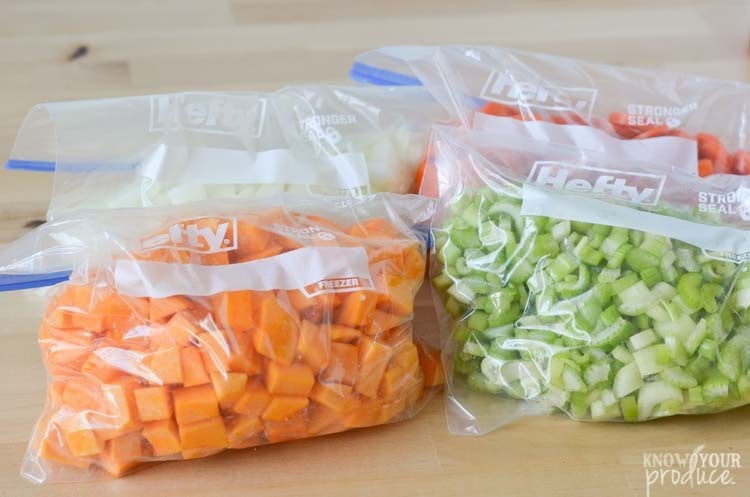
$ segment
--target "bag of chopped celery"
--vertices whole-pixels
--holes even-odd
[[[750,113],[750,84],[664,71],[618,67],[549,55],[488,46],[397,46],[378,49],[359,55],[351,71],[352,79],[378,84],[424,85],[456,120],[475,129],[491,130],[509,140],[529,138],[594,150],[617,147],[631,158],[662,163],[704,176],[716,173],[750,174],[750,133],[745,123]]]
[[[34,107],[23,122],[7,168],[55,171],[54,192],[48,213],[50,218],[71,210],[177,204],[211,198],[254,198],[285,191],[358,194],[382,191],[406,193],[412,190],[414,173],[423,156],[430,125],[446,112],[421,88],[302,86],[285,88],[273,93],[183,93],[44,104]]]
[[[106,474],[121,476],[148,462],[204,457],[230,448],[239,449],[399,421],[415,415],[440,381],[436,351],[412,332],[414,297],[424,277],[426,226],[435,202],[415,195],[377,194],[360,199],[286,195],[248,201],[208,201],[178,206],[98,211],[66,215],[43,226],[0,251],[0,273],[56,270],[65,261],[74,267],[72,278],[53,289],[39,332],[39,342],[49,377],[46,404],[26,453],[21,475],[35,482],[74,481]]]
[[[486,432],[523,415],[562,411],[575,419],[641,421],[676,414],[711,413],[750,403],[750,274],[746,260],[750,252],[750,185],[740,175],[699,178],[656,165],[612,161],[606,156],[532,140],[499,145],[493,133],[436,127],[433,148],[440,197],[432,228],[435,244],[431,272],[442,329],[446,372],[450,370],[448,415],[451,432],[474,434]]]

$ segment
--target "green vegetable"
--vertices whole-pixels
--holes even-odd
[[[695,247],[661,236],[623,228],[547,218],[522,216],[520,199],[487,189],[463,192],[434,231],[436,260],[433,282],[455,327],[451,338],[456,342],[453,375],[473,390],[521,399],[533,399],[578,419],[639,421],[672,414],[714,412],[750,402],[750,274],[746,264],[714,259]]]

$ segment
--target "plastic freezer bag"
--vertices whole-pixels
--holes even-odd
[[[250,198],[266,196],[285,191],[359,195],[382,191],[410,193],[415,171],[423,157],[430,125],[445,112],[424,89],[359,87],[303,86],[285,88],[273,93],[183,93],[44,104],[34,107],[23,122],[7,168],[55,171],[54,191],[49,212],[50,218],[70,210],[170,205],[213,198]]]
[[[612,145],[612,138],[629,140],[618,145],[631,159],[651,161],[705,176],[715,173],[750,174],[750,132],[745,124],[750,113],[750,84],[662,71],[619,67],[548,55],[487,46],[403,46],[383,48],[360,54],[351,71],[352,79],[379,84],[422,84],[443,104],[453,118],[467,126],[503,134],[507,140],[530,138],[599,151]]]
[[[438,353],[412,334],[414,296],[424,277],[426,221],[433,211],[432,201],[421,197],[381,194],[359,200],[310,196],[304,198],[278,197],[252,202],[210,202],[158,209],[124,209],[69,216],[43,226],[29,236],[38,250],[24,261],[3,265],[2,271],[56,267],[65,259],[75,265],[70,281],[54,287],[40,328],[39,342],[49,377],[46,405],[33,433],[21,474],[34,482],[75,481],[105,472],[118,477],[147,462],[208,456],[229,448],[245,448],[398,421],[416,414],[440,379]],[[24,243],[4,249],[3,260],[8,261]]]
[[[740,176],[715,176],[702,179],[677,171],[655,173],[658,165],[612,162],[606,157],[536,141],[499,145],[494,134],[438,127],[433,145],[439,189],[439,201],[432,228],[435,244],[432,272],[442,331],[446,371],[450,371],[448,413],[451,432],[480,434],[525,415],[562,411],[577,420],[610,421],[642,421],[669,415],[715,412],[750,403],[750,273],[746,260],[750,250],[750,185]]]

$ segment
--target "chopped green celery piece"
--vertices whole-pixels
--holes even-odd
[[[507,325],[515,322],[520,317],[521,313],[520,303],[516,302],[513,302],[507,311],[500,313],[494,313],[489,316],[488,321],[488,325],[491,327],[498,327]]]
[[[532,264],[526,259],[522,259],[512,266],[507,275],[508,279],[511,283],[518,284],[522,284],[534,273],[534,268]]]
[[[614,295],[618,295],[624,290],[635,284],[639,281],[638,276],[634,273],[628,273],[610,284]]]
[[[563,241],[571,232],[571,226],[570,221],[566,220],[562,220],[553,225],[551,229],[551,233],[554,239],[558,242]]]
[[[718,283],[733,275],[736,267],[734,264],[724,261],[710,260],[703,264],[701,270],[704,279],[709,282]]]
[[[642,281],[637,281],[636,283],[616,293],[622,302],[618,308],[621,314],[632,316],[636,316],[645,313],[648,308],[653,304],[653,296],[647,285]]]
[[[590,245],[582,250],[580,257],[583,262],[589,265],[594,266],[598,266],[602,260],[604,256],[601,251],[593,247],[593,245]]]
[[[607,381],[609,377],[611,365],[605,361],[599,361],[588,365],[584,371],[583,378],[587,385],[592,386]]]
[[[708,334],[707,322],[706,319],[701,319],[691,331],[684,343],[687,354],[692,356],[696,351]]]
[[[638,405],[635,396],[631,396],[623,397],[620,401],[620,407],[624,421],[629,422],[638,421]]]
[[[718,369],[722,374],[731,380],[736,382],[743,372],[743,357],[748,357],[748,338],[738,335],[723,344],[720,348],[718,356]]]
[[[676,255],[677,265],[687,272],[694,272],[699,271],[700,267],[695,258],[695,254],[693,250],[689,248],[685,247],[680,247],[675,250]]]
[[[467,324],[470,329],[479,331],[483,331],[487,329],[488,325],[488,316],[485,312],[474,310],[468,317]]]
[[[697,352],[700,356],[705,358],[710,361],[716,360],[718,354],[717,349],[718,349],[717,345],[715,341],[711,339],[705,339],[700,345]]]
[[[583,381],[579,372],[576,370],[568,366],[564,366],[562,373],[562,380],[565,390],[572,392],[578,392],[586,390],[586,386]]]
[[[671,250],[662,255],[660,262],[660,267],[661,273],[665,281],[670,283],[674,283],[677,279],[679,274],[677,270],[674,266],[674,264],[676,261],[676,257],[675,252]]]
[[[688,354],[685,347],[681,341],[677,337],[673,336],[668,336],[664,338],[664,343],[670,350],[670,352],[675,363],[680,366],[685,366],[688,361]]]
[[[737,384],[738,393],[742,400],[747,401],[750,399],[750,374],[745,374],[738,379]]]
[[[687,402],[690,406],[695,407],[701,406],[704,404],[703,391],[701,386],[696,386],[688,389],[688,397]]]
[[[450,266],[454,266],[457,259],[461,256],[462,252],[461,248],[452,243],[447,243],[441,247],[438,252],[438,259],[446,265]]]
[[[655,266],[654,267],[644,268],[640,273],[641,278],[648,287],[652,287],[662,281],[663,279],[660,269]]]
[[[701,299],[700,286],[702,282],[702,275],[699,273],[690,272],[682,275],[679,279],[677,286],[677,291],[682,301],[689,310],[693,311],[698,310],[701,306]]]
[[[630,362],[626,364],[616,372],[613,383],[613,389],[614,395],[618,398],[622,398],[639,389],[644,383],[643,378],[635,362]]]
[[[684,402],[682,390],[675,386],[663,380],[657,380],[645,384],[639,389],[637,402],[638,406],[638,419],[642,421],[651,418],[655,407],[665,402],[671,401],[680,403]]]
[[[587,416],[589,408],[589,403],[586,394],[582,392],[572,392],[570,396],[570,409],[571,407],[570,415],[575,419],[583,419]]]
[[[581,321],[584,327],[587,331],[591,331],[594,329],[597,320],[602,311],[601,305],[596,298],[590,298],[578,305],[578,310],[576,314],[576,322]]]
[[[701,381],[706,377],[712,367],[712,362],[704,357],[698,356],[689,360],[688,364],[685,368],[688,373],[692,376]]]
[[[462,351],[464,354],[473,356],[482,357],[486,356],[488,352],[488,347],[472,333],[467,341],[464,343]]]
[[[599,318],[605,326],[609,326],[616,322],[621,316],[619,312],[616,307],[617,306],[612,305],[603,310],[599,317]]]
[[[609,235],[604,240],[601,247],[602,252],[609,258],[615,253],[615,251],[628,241],[628,230],[623,228],[614,227]]]
[[[684,389],[689,389],[698,385],[697,379],[689,374],[679,367],[671,367],[666,369],[665,369],[659,373],[662,379],[679,388]]]
[[[719,285],[715,283],[706,283],[701,288],[701,306],[707,313],[715,313],[720,309],[716,299],[723,294],[723,288]]]
[[[482,223],[479,228],[479,239],[485,247],[501,247],[508,241],[508,235],[506,231],[491,220],[487,220]]]
[[[472,227],[467,227],[460,229],[455,229],[450,233],[451,241],[458,247],[462,249],[473,248],[481,248],[482,244],[476,229]]]
[[[477,227],[481,218],[479,206],[477,202],[473,202],[464,208],[461,213],[462,218],[468,225],[473,227]]]
[[[467,276],[472,273],[472,269],[467,265],[464,257],[459,257],[456,261],[455,268],[456,272],[462,276]]]
[[[453,278],[445,272],[442,272],[432,280],[433,284],[436,288],[444,290],[451,286],[453,283]]]
[[[613,349],[611,353],[614,358],[618,361],[624,364],[628,364],[634,360],[631,352],[624,346],[620,344]]]
[[[590,273],[586,265],[580,265],[578,269],[578,276],[576,282],[569,283],[564,281],[557,284],[556,289],[562,298],[568,299],[580,294],[589,288],[591,282]]]
[[[655,374],[672,365],[673,363],[669,347],[664,344],[656,344],[633,352],[634,361],[643,377]]]
[[[661,256],[671,248],[671,240],[665,237],[648,233],[645,233],[643,241],[638,248],[660,258]]]
[[[590,404],[591,416],[594,421],[603,421],[615,419],[621,416],[619,405],[616,403],[608,406],[601,400],[596,400]]]
[[[660,282],[655,284],[651,290],[652,295],[656,299],[669,299],[675,296],[677,293],[676,289],[671,285],[664,282]]]
[[[568,252],[563,252],[553,259],[547,267],[547,269],[552,277],[556,281],[560,281],[567,275],[573,272],[577,268],[580,266],[574,255]]]
[[[674,336],[684,343],[685,342],[696,325],[696,323],[692,320],[688,314],[682,314],[676,319],[669,321],[654,320],[654,329],[661,337]]]
[[[648,252],[640,248],[632,248],[627,252],[625,260],[628,267],[639,273],[648,268],[658,268],[659,262],[659,257]]]
[[[488,298],[494,312],[507,312],[512,304],[518,296],[518,293],[514,287],[506,287],[505,288],[501,288],[489,295]]]
[[[727,398],[729,396],[730,388],[730,380],[720,373],[713,373],[702,383],[702,392],[706,401],[713,402]]]
[[[476,294],[486,294],[490,292],[490,288],[487,282],[481,275],[472,274],[459,281],[463,284]]]
[[[630,242],[633,246],[637,246],[641,244],[643,242],[644,236],[644,232],[636,230],[630,230],[629,233],[629,238]]]
[[[579,221],[571,221],[571,228],[575,231],[582,234],[585,234],[592,228],[593,224]]]
[[[486,377],[481,372],[475,371],[469,374],[466,380],[467,386],[472,390],[494,394],[500,393],[502,389],[501,385],[494,384],[488,381]]]
[[[589,346],[603,349],[609,351],[617,345],[628,338],[632,333],[634,329],[633,324],[620,317],[615,322],[603,329],[593,334]]]
[[[616,281],[620,276],[621,272],[621,268],[615,268],[613,269],[604,267],[606,268],[602,268],[596,280],[601,283],[610,283]]]
[[[454,282],[452,286],[448,288],[447,293],[451,295],[455,299],[459,302],[467,305],[471,304],[475,297],[475,293],[463,280],[459,280]]]
[[[647,329],[651,327],[651,319],[645,314],[639,314],[639,315],[635,317],[635,324],[638,329]]]
[[[590,244],[590,240],[588,236],[582,236],[573,250],[573,255],[580,259],[582,253]]]
[[[485,276],[487,284],[492,288],[502,288],[504,285],[502,278],[497,274],[493,272],[485,272]]]
[[[445,302],[445,308],[448,313],[455,319],[459,318],[464,314],[465,310],[465,304],[463,304],[450,295]]]
[[[488,211],[489,215],[499,214],[507,216],[513,222],[516,229],[521,229],[523,225],[520,214],[520,204],[512,201],[507,197],[491,206]]]
[[[557,241],[551,233],[545,233],[537,235],[534,241],[532,252],[535,258],[539,259],[546,256],[551,257],[555,257],[560,253],[560,249]]]
[[[463,343],[469,338],[471,334],[471,330],[463,323],[457,323],[453,330],[452,336],[453,340],[459,343]]]
[[[649,346],[657,342],[658,338],[652,329],[648,329],[630,336],[629,341],[630,345],[633,350],[639,350]]]
[[[628,253],[634,247],[628,243],[624,243],[607,258],[607,268],[619,268],[625,260]]]

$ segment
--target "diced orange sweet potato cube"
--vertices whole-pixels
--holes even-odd
[[[173,412],[170,393],[166,387],[162,386],[155,386],[136,389],[134,393],[135,402],[137,407],[139,419],[144,422],[162,420],[171,418]]]
[[[299,363],[285,366],[272,362],[267,365],[265,380],[268,392],[275,395],[307,396],[311,390],[315,382],[313,371],[309,366]]]
[[[378,399],[369,399],[362,401],[359,406],[343,416],[342,423],[348,428],[355,428],[371,426],[377,424],[380,413],[381,405],[381,401]]]
[[[113,476],[120,477],[138,465],[143,457],[141,433],[134,432],[109,440],[105,448],[100,457],[99,462],[104,469]]]
[[[418,245],[415,244],[405,250],[404,258],[406,265],[406,277],[411,281],[414,286],[419,285],[424,278],[426,267],[426,260],[419,249]]]
[[[398,284],[389,285],[381,296],[378,303],[379,308],[388,312],[403,316],[412,314],[414,310],[414,292],[413,285],[407,282],[403,282]]]
[[[273,298],[265,297],[261,303],[259,325],[253,336],[253,343],[257,351],[262,355],[282,364],[287,365],[291,364],[295,356],[299,332],[296,320]]]
[[[178,424],[181,425],[219,416],[219,407],[218,400],[211,384],[174,389],[172,393],[173,398],[175,418]]]
[[[44,316],[44,323],[49,326],[62,329],[71,329],[79,327],[74,322],[74,316],[76,312],[61,308],[54,308]]]
[[[240,415],[235,417],[227,423],[227,434],[229,442],[229,447],[237,449],[250,447],[259,445],[261,441],[260,434],[263,432],[264,426],[261,420],[258,416],[252,416]]]
[[[142,435],[152,447],[154,456],[160,457],[175,454],[181,451],[181,446],[178,429],[173,419],[165,419],[161,420],[145,423],[143,428]]]
[[[230,348],[232,349],[226,365],[230,371],[244,373],[250,376],[261,374],[263,371],[263,359],[255,349],[252,343],[252,332],[242,332],[233,334],[234,343]]]
[[[382,218],[371,218],[354,224],[350,229],[349,233],[357,238],[378,239],[382,238],[389,239],[398,239],[402,236],[392,223]]]
[[[383,374],[378,392],[379,397],[387,400],[385,401],[391,402],[399,397],[403,391],[416,384],[417,378],[412,374],[408,374],[399,366],[394,364],[389,366]]]
[[[207,371],[227,371],[229,367],[230,348],[226,339],[222,333],[217,331],[208,331],[200,334],[197,338],[198,345],[200,349],[204,365]]]
[[[183,450],[213,448],[226,448],[228,444],[226,429],[222,418],[217,416],[179,425],[179,430],[181,443]]]
[[[152,348],[168,347],[177,345],[182,347],[190,345],[192,339],[196,338],[203,331],[198,324],[194,315],[188,310],[177,312],[172,316],[164,327],[153,330],[150,336]]]
[[[372,313],[371,323],[365,329],[365,333],[370,336],[380,336],[385,332],[393,328],[402,325],[410,319],[377,309]]]
[[[384,372],[392,356],[392,348],[376,341],[370,338],[364,337],[359,344],[359,359],[360,369],[355,388],[357,392],[368,397],[375,398]]]
[[[79,285],[68,283],[63,288],[59,295],[55,299],[58,306],[63,306],[72,308],[87,312],[91,309],[94,301],[94,295],[95,291],[93,285],[87,284]]]
[[[93,346],[89,345],[80,345],[52,339],[39,340],[43,351],[43,356],[45,363],[52,373],[61,372],[67,372],[80,370],[85,362],[91,354]]]
[[[208,447],[210,448],[183,449],[181,452],[182,458],[185,460],[195,459],[208,457],[214,455],[223,451],[226,447]]]
[[[40,457],[48,461],[74,467],[81,469],[87,469],[91,463],[91,459],[73,456],[68,449],[60,444],[57,436],[48,433],[41,442],[41,446],[39,452]]]
[[[355,291],[346,295],[337,313],[337,323],[342,325],[354,327],[361,327],[367,325],[369,321],[377,303],[377,294],[371,291]]]
[[[74,411],[81,411],[90,410],[95,411],[101,408],[103,397],[100,387],[94,382],[81,379],[72,379],[67,382],[62,395],[62,400],[64,404]]]
[[[98,412],[94,417],[103,428],[97,430],[98,436],[105,440],[131,432],[140,426],[134,393],[136,389],[142,386],[135,377],[125,377],[114,383],[101,385],[102,390],[105,401],[94,410]]]
[[[330,340],[336,342],[352,342],[358,340],[362,334],[358,329],[347,326],[340,325],[333,323],[331,324],[321,326],[323,327],[327,326],[329,328]]]
[[[101,381],[109,383],[122,376],[123,372],[114,365],[101,358],[95,351],[88,356],[88,357],[81,367],[81,371],[90,375],[91,375]]]
[[[307,424],[303,411],[300,410],[283,420],[266,420],[264,423],[264,429],[267,440],[271,443],[276,443],[308,437]]]
[[[218,252],[205,254],[200,254],[201,265],[226,265],[230,263],[230,259],[229,254],[226,250],[222,252]]]
[[[191,346],[181,348],[180,354],[183,372],[183,385],[186,387],[201,385],[208,383],[211,381],[202,359],[201,352],[198,348]]]
[[[444,384],[445,380],[444,370],[442,366],[440,349],[428,349],[423,346],[419,346],[418,349],[419,362],[424,376],[424,386],[428,388]]]
[[[295,413],[302,410],[308,405],[309,401],[308,397],[290,396],[285,396],[277,395],[272,397],[270,403],[264,411],[262,416],[264,420],[271,421],[282,421],[288,418]]]
[[[188,298],[184,296],[170,296],[172,297],[160,298],[154,298],[150,299],[149,320],[153,322],[161,322],[166,320],[173,316],[176,313],[193,307],[192,301]]]
[[[358,350],[357,346],[343,343],[337,343],[335,342],[331,344],[331,358],[327,367],[320,375],[321,381],[336,383],[343,383],[349,385],[355,385],[358,374]]]
[[[221,372],[215,371],[210,374],[212,383],[218,400],[220,405],[223,409],[230,409],[244,394],[248,378],[245,373]]]
[[[252,291],[227,291],[217,295],[212,299],[213,303],[213,311],[218,323],[225,328],[236,333],[247,331],[254,327]]]
[[[352,387],[348,385],[336,383],[316,383],[310,394],[310,398],[319,404],[338,413],[344,412],[356,407],[356,400],[352,396]]]
[[[399,415],[403,412],[406,406],[406,398],[399,398],[401,399],[396,399],[389,403],[383,404],[380,411],[377,421],[378,424],[384,424],[392,421]]]
[[[237,226],[237,236],[238,248],[231,253],[231,259],[234,261],[245,260],[255,254],[264,250],[269,244],[271,237],[270,233],[258,227],[257,225],[246,222],[238,221]]]
[[[329,361],[330,353],[330,344],[325,327],[319,326],[307,320],[303,320],[300,329],[298,344],[298,352],[306,363],[317,373],[326,367]]]
[[[419,370],[419,356],[417,348],[411,341],[409,341],[400,347],[393,357],[394,363],[401,367],[406,373],[406,374],[417,375]]]
[[[145,360],[146,366],[150,371],[153,377],[151,381],[157,384],[165,385],[172,384],[181,384],[183,381],[183,376],[181,360],[180,347],[174,346],[171,347],[158,349],[149,355]]]
[[[64,420],[61,425],[66,444],[72,455],[78,457],[85,457],[99,454],[104,448],[103,443],[97,436],[83,416],[79,415],[74,415]]]
[[[340,413],[321,404],[314,403],[308,407],[307,424],[307,430],[310,435],[319,435],[337,432],[345,429],[341,423],[341,417]]]
[[[260,380],[254,380],[247,383],[243,394],[234,404],[232,409],[235,413],[242,414],[253,417],[257,417],[263,414],[271,401],[271,397]]]

